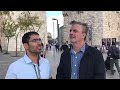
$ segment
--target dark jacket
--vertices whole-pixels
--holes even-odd
[[[62,45],[61,49],[64,50],[62,51],[68,50],[68,46],[66,45]]]
[[[81,60],[79,70],[80,74],[79,75],[79,79],[105,79],[106,77],[105,69],[105,65],[102,53],[100,51],[93,47],[89,46],[86,43],[86,47],[85,52]],[[68,51],[63,52],[61,55],[59,66],[58,65],[56,79],[70,79],[71,77],[71,61],[70,50],[66,50]]]
[[[111,58],[115,59],[119,59],[120,57],[119,52],[119,48],[114,45],[112,45],[108,50],[108,51],[107,55]]]

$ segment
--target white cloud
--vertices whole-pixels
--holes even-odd
[[[55,38],[57,37],[57,21],[56,20],[52,20],[52,18],[54,18],[58,19],[59,27],[63,26],[63,16],[61,15],[57,15],[55,16],[51,16],[47,17],[47,31],[51,33],[52,37]],[[53,34],[53,21],[54,23],[54,37]]]

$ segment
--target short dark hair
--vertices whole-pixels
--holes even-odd
[[[23,45],[24,43],[28,43],[29,39],[30,41],[30,36],[33,35],[40,35],[36,32],[32,31],[33,32],[28,32],[23,35],[22,40]]]
[[[86,33],[86,36],[88,31],[88,27],[87,23],[84,23],[73,20],[73,21],[70,22],[70,25],[78,24],[83,26],[84,30],[83,33]]]

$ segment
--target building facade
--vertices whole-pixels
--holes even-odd
[[[59,44],[63,45],[61,44],[65,43],[63,41],[64,35],[64,31],[63,33],[64,26],[61,26],[59,29]]]

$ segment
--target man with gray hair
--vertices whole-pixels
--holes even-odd
[[[57,73],[56,78],[59,79],[104,79],[106,78],[105,69],[105,65],[102,53],[97,49],[88,45],[85,41],[87,35],[88,29],[88,27],[86,23],[76,22],[78,21],[72,21],[71,23],[71,27],[69,35],[70,41],[72,45],[72,48],[63,52],[61,55],[60,61],[59,65],[57,69]]]

